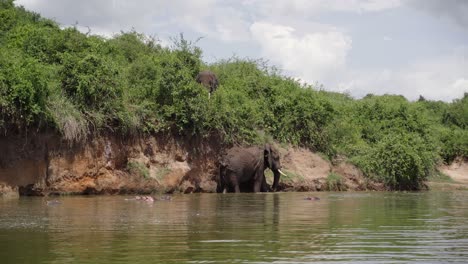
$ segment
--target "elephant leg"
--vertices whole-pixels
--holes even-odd
[[[270,192],[271,190],[270,186],[267,184],[266,179],[264,176],[263,179],[261,188],[261,192]]]
[[[265,176],[262,169],[259,169],[256,173],[254,181],[254,192],[258,192],[262,191],[262,189],[265,181],[265,185],[266,183]]]
[[[217,183],[216,192],[218,193],[222,193],[226,190],[226,186],[220,179]]]
[[[217,187],[216,189],[217,193],[225,193],[228,187],[225,178],[226,180],[226,168],[224,165],[220,165],[219,173],[217,181]]]
[[[240,193],[240,188],[237,175],[235,172],[228,170],[227,173],[227,177],[231,186],[235,193]]]
[[[261,190],[262,184],[262,180],[260,179],[258,179],[254,181],[254,190],[255,194],[256,192],[260,192]]]

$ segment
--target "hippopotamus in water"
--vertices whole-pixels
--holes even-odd
[[[132,199],[124,199],[127,201],[133,200],[142,201],[150,202],[159,201],[171,201],[172,199],[172,197],[168,195],[164,195],[159,198],[156,198],[152,196],[146,195],[142,196],[136,196]]]
[[[172,197],[167,195],[163,195],[165,196],[161,196],[159,200],[163,200],[168,201],[172,200]]]
[[[57,200],[48,200],[47,202],[46,200],[46,205],[51,206],[53,206],[61,204],[61,202]]]
[[[317,201],[321,199],[318,197],[312,196],[311,198],[310,196],[303,199],[306,200],[308,200]]]
[[[150,202],[154,202],[155,199],[151,196],[135,196],[134,200],[140,200]]]

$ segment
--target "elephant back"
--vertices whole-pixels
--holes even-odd
[[[214,92],[217,88],[219,83],[215,73],[211,72],[212,71],[204,70],[206,71],[201,71],[197,76],[196,78],[196,82],[200,83],[208,89],[210,93]]]
[[[220,166],[236,170],[236,169],[248,167],[257,167],[263,160],[263,152],[261,148],[255,147],[251,147],[247,148],[243,147],[234,147],[227,150],[225,154],[220,161]]]

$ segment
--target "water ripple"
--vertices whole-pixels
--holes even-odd
[[[125,201],[126,197],[116,196],[84,197],[62,197],[56,206],[48,206],[42,198],[22,198],[18,200],[0,201],[0,259],[5,263],[274,263],[465,263],[468,258],[468,192],[436,193],[313,193],[321,199],[317,201],[302,200],[307,194],[300,193],[221,195],[211,194],[175,196],[171,202],[140,203],[136,201]]]

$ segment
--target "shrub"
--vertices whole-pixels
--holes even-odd
[[[3,36],[4,32],[5,32],[11,29],[15,25],[16,21],[16,13],[14,9],[0,9],[0,34],[2,34]]]
[[[97,110],[110,110],[110,104],[114,101],[119,101],[122,97],[123,90],[119,78],[119,72],[117,68],[112,62],[107,60],[100,56],[92,54],[86,56],[82,59],[77,58],[68,53],[63,55],[63,67],[60,72],[60,76],[62,84],[62,88],[70,98],[75,101],[82,110],[92,109]]]
[[[464,129],[456,128],[447,128],[443,127],[438,130],[438,135],[440,140],[441,146],[441,156],[444,161],[449,164],[454,161],[458,157],[468,157],[468,131]]]
[[[338,174],[334,173],[330,173],[327,177],[326,181],[327,185],[327,190],[332,191],[342,191],[346,190],[346,186],[344,186],[344,184],[342,176]]]
[[[142,177],[146,179],[148,179],[150,176],[149,169],[143,164],[135,161],[133,162],[128,162],[127,165],[127,169],[130,173],[141,176]]]
[[[42,65],[35,60],[31,58],[24,57],[20,51],[8,53],[0,50],[0,99],[1,106],[0,113],[4,123],[10,124],[18,127],[28,126],[34,124],[38,125],[40,121],[44,121],[45,117],[45,106],[49,92],[48,85],[48,75],[47,68]]]
[[[429,175],[434,170],[435,160],[435,152],[430,145],[417,135],[403,134],[390,134],[377,143],[374,147],[365,149],[362,154],[352,159],[359,167],[363,168],[365,173],[369,176],[381,180],[389,187],[393,189],[404,190],[418,190],[424,187],[423,183]]]
[[[454,125],[464,129],[468,128],[468,93],[465,93],[463,98],[461,99],[456,99],[448,108],[444,113],[443,118],[443,120],[444,124],[449,125]]]

